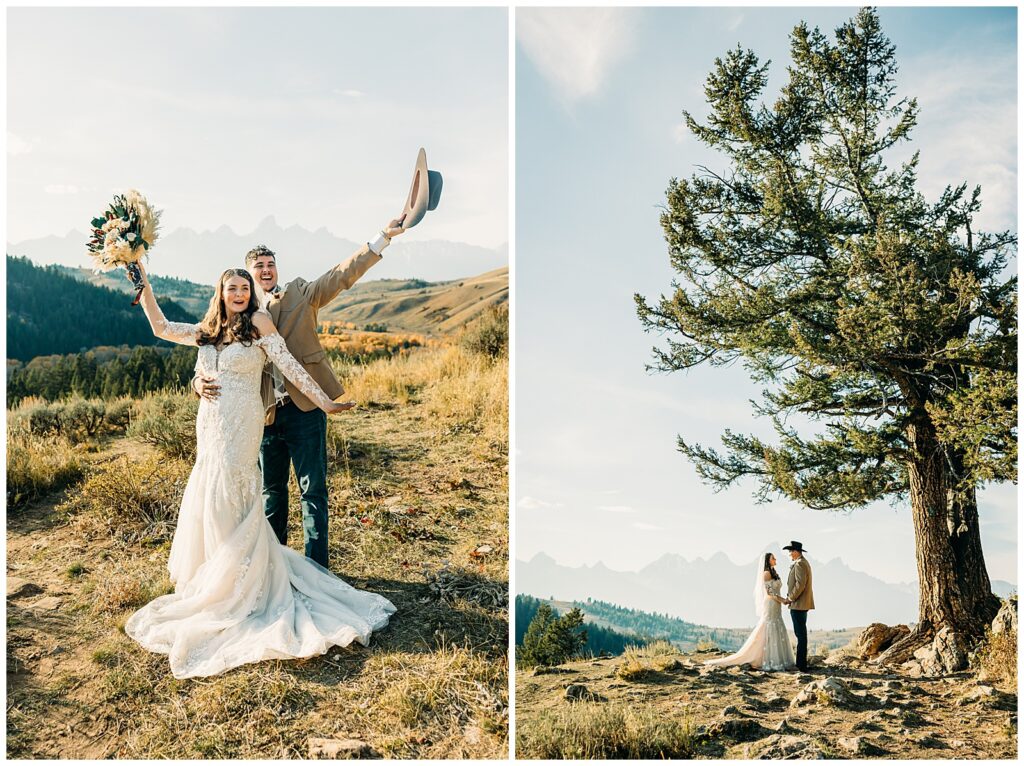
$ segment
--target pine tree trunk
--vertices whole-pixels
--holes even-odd
[[[885,653],[879,660],[900,662],[910,658],[914,652],[942,634],[935,647],[947,656],[939,658],[945,671],[959,670],[965,665],[967,652],[984,634],[999,608],[999,600],[992,593],[981,545],[976,498],[973,490],[955,493],[955,476],[961,469],[959,456],[950,454],[939,441],[929,420],[922,418],[909,426],[907,432],[912,448],[908,468],[919,586],[919,623],[916,630]]]

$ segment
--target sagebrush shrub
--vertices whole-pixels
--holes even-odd
[[[193,461],[196,453],[196,436],[195,423],[200,401],[188,391],[182,391],[150,393],[137,402],[128,430],[128,435],[154,445],[169,457]]]

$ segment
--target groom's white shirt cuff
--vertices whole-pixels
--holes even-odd
[[[383,231],[378,234],[376,239],[367,243],[369,247],[375,254],[380,255],[385,247],[389,245],[391,240],[385,236]]]

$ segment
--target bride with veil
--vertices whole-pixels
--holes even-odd
[[[737,652],[725,657],[705,662],[708,666],[730,666],[748,664],[760,670],[777,671],[792,669],[796,666],[795,657],[782,616],[781,606],[790,602],[781,596],[781,580],[775,569],[776,557],[769,551],[758,563],[753,589],[753,596],[758,622],[746,641]]]

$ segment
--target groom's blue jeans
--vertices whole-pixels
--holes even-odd
[[[265,427],[260,452],[260,466],[263,478],[263,495],[264,511],[280,543],[287,544],[289,463],[293,464],[301,495],[302,521],[306,556],[326,568],[328,564],[327,453],[326,443],[327,423],[326,413],[318,408],[305,413],[289,401],[277,408],[274,424]]]
[[[807,670],[807,610],[791,610],[791,616],[794,628],[794,633],[797,640],[796,661],[797,667],[802,670]]]

